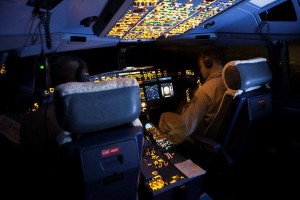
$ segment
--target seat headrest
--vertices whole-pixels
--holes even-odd
[[[138,117],[141,111],[141,104],[139,84],[134,78],[123,78],[114,80],[95,83],[93,82],[74,82],[58,85],[55,89],[54,98],[57,121],[61,128],[74,134],[79,134],[93,132],[118,126],[132,122]]]
[[[271,81],[272,77],[272,75],[269,68],[265,58],[253,58],[255,59],[244,60],[240,60],[228,62],[224,67],[222,76],[226,86],[228,89],[237,90],[245,90],[252,87],[258,86],[265,85]]]

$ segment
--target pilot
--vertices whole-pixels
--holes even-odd
[[[195,132],[200,133],[204,133],[206,129],[210,123],[217,112],[222,100],[223,94],[225,93],[226,89],[222,79],[222,70],[225,63],[225,58],[224,54],[223,49],[215,47],[208,47],[202,52],[198,58],[198,65],[202,79],[204,83],[200,86],[196,90],[190,103],[186,104],[182,110],[178,113],[172,112],[166,112],[161,114],[159,122],[159,128],[163,135],[167,137],[170,141],[176,145],[184,141],[185,139],[189,140],[190,135]]]
[[[29,114],[25,123],[24,124],[24,141],[27,147],[41,147],[46,145],[60,145],[71,140],[70,134],[66,132],[61,129],[56,121],[55,110],[53,101],[49,98],[38,110]],[[82,82],[87,81],[88,77],[88,69],[87,65],[81,58],[71,55],[56,55],[48,58],[47,60],[48,64],[47,69],[48,87],[56,88],[57,85],[69,82]]]

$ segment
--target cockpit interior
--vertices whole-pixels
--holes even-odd
[[[297,195],[297,183],[299,179],[300,147],[299,126],[300,110],[300,0],[1,0],[0,5],[0,154],[1,161],[0,179],[3,190],[0,198],[15,199],[21,198],[58,200],[63,199],[94,200],[218,200],[271,199],[275,198],[294,199]],[[177,112],[194,100],[194,94],[206,81],[199,67],[199,58],[208,47],[219,47],[226,55],[222,76],[226,89],[221,103],[203,135],[192,134],[187,143],[176,145],[159,130],[161,114],[168,112]],[[76,81],[52,87],[50,81],[50,58],[69,55],[83,59],[90,73],[84,73],[84,81]],[[58,127],[65,133],[52,141],[48,133]],[[47,125],[51,120],[49,116],[51,109],[55,110],[55,126]],[[32,129],[27,128],[27,124],[34,125]]]

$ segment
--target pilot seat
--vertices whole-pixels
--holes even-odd
[[[59,152],[59,165],[57,168],[58,180],[57,193],[58,199],[110,200],[121,199],[136,199],[140,169],[143,138],[143,128],[138,118],[141,110],[141,105],[139,85],[135,79],[128,78],[116,79],[118,80],[105,81],[96,83],[92,82],[74,82],[62,84],[55,88],[54,98],[57,120],[62,129],[71,136],[69,141],[61,145]]]
[[[223,69],[222,76],[227,89],[224,95],[220,106],[217,113],[207,129],[204,133],[193,133],[191,137],[194,143],[193,150],[197,150],[195,157],[196,162],[206,169],[208,172],[213,171],[219,173],[225,172],[232,166],[244,155],[249,144],[253,135],[259,130],[259,125],[270,116],[272,112],[271,91],[269,84],[272,78],[271,73],[265,58],[255,58],[247,60],[240,60],[228,62]]]

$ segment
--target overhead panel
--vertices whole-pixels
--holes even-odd
[[[133,2],[122,16],[109,31],[106,36],[115,37],[125,40],[151,40],[161,38],[167,38],[180,35],[198,26],[202,23],[208,20],[227,9],[242,1],[243,0],[134,0]]]

